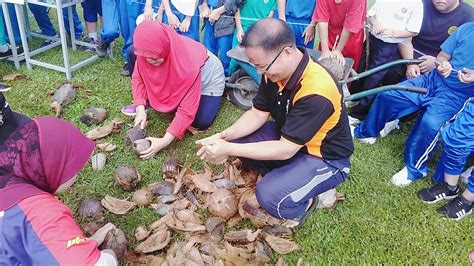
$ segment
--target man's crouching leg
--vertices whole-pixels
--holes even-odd
[[[260,206],[273,216],[282,219],[291,219],[301,217],[308,208],[313,198],[324,192],[334,188],[344,181],[349,171],[350,164],[348,159],[333,161],[326,161],[314,156],[303,154],[297,154],[291,159],[287,165],[274,169],[266,174],[256,185],[256,196]]]

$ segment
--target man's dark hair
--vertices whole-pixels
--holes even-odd
[[[256,23],[251,26],[245,34],[241,43],[241,46],[245,48],[248,47],[258,47],[262,48],[266,52],[270,52],[278,50],[286,46],[296,46],[295,37],[293,31],[289,25],[285,22],[281,20],[273,18],[266,18],[256,22]]]

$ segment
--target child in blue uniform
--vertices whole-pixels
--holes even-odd
[[[422,109],[423,111],[405,143],[405,167],[390,179],[395,186],[407,186],[415,180],[427,176],[427,161],[437,146],[441,127],[448,121],[457,114],[467,99],[474,96],[474,83],[460,83],[455,70],[450,73],[450,69],[459,70],[466,68],[474,68],[473,52],[474,48],[474,22],[465,24],[456,30],[441,46],[442,51],[436,59],[441,63],[437,70],[433,70],[417,78],[405,81],[400,85],[423,87],[428,89],[427,94],[420,94],[412,92],[394,90],[382,93],[377,96],[364,122],[356,127],[354,131],[354,137],[360,139],[377,137],[380,131],[385,127],[386,123],[400,118]]]
[[[173,28],[180,34],[186,36],[199,42],[200,41],[199,30],[199,14],[197,8],[199,0],[162,0],[163,7],[167,15],[163,17],[163,23],[170,25]]]
[[[296,0],[278,0],[278,12],[275,12],[274,16],[288,22],[294,32],[296,41],[296,45],[301,46],[312,49],[314,45],[315,27],[317,23],[315,20],[312,20],[312,16],[314,12],[316,5],[316,0],[308,0],[304,1]]]
[[[98,17],[102,17],[102,7],[101,0],[87,0],[81,3],[81,4],[83,8],[83,14],[86,26],[88,33],[88,39],[89,43],[94,44],[98,44],[99,42],[97,30],[97,25]]]
[[[104,23],[101,32],[101,40],[96,50],[97,55],[100,57],[105,57],[109,52],[112,43],[121,33],[124,40],[124,45],[122,49],[122,54],[125,60],[125,65],[123,66],[122,75],[126,76],[130,75],[127,56],[127,49],[133,44],[133,33],[136,27],[136,20],[139,15],[143,13],[145,6],[157,6],[152,0],[102,0],[103,21]]]
[[[204,0],[202,6],[201,15],[206,18],[205,23],[203,42],[207,49],[217,56],[219,57],[224,67],[225,75],[229,77],[228,66],[229,68],[230,59],[227,55],[227,53],[232,47],[233,34],[235,29],[235,22],[233,17],[244,1],[240,0],[233,0],[229,1],[219,0]]]
[[[441,135],[443,143],[443,151],[441,159],[438,164],[438,168],[433,178],[438,183],[430,188],[421,190],[418,195],[421,200],[427,203],[433,203],[445,199],[454,199],[437,210],[449,219],[459,220],[472,213],[472,209],[474,200],[474,173],[470,173],[465,191],[460,195],[458,195],[460,189],[458,185],[459,178],[469,156],[474,154],[474,99],[471,98],[466,101],[463,109],[459,116],[450,124],[442,130]],[[465,69],[458,74],[461,83],[474,83],[474,70]]]

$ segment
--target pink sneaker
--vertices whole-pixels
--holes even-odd
[[[469,255],[470,261],[472,264],[473,266],[474,264],[474,251],[472,251]]]
[[[121,108],[121,112],[125,115],[127,116],[134,117],[136,114],[136,109],[134,105],[132,104],[124,106]]]
[[[136,114],[136,109],[134,105],[132,104],[124,106],[121,108],[121,112],[125,115],[127,116],[134,117]],[[150,107],[147,103],[145,106],[145,110],[146,110]]]

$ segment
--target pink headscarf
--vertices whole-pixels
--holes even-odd
[[[200,75],[200,71],[208,57],[206,48],[201,44],[191,39],[176,33],[176,31],[167,25],[153,21],[144,21],[136,27],[134,35],[134,49],[137,56],[136,66],[132,81],[132,86],[134,89],[134,101],[135,105],[142,104],[147,100],[154,109],[161,112],[168,112],[172,111],[188,92],[190,88],[194,85],[196,81],[200,84],[200,80],[196,80]],[[159,66],[154,66],[147,62],[146,57],[157,59],[163,58],[164,62]],[[145,93],[136,93],[136,89],[144,85]],[[139,75],[139,79],[135,78],[135,74]],[[137,99],[145,97],[148,99]]]
[[[25,198],[43,193],[53,194],[59,187],[77,174],[87,162],[95,146],[93,142],[88,139],[73,125],[66,121],[53,117],[40,117],[33,120],[21,118],[22,122],[11,133],[8,138],[0,140],[0,211],[5,210],[16,204]],[[14,119],[7,123],[15,123]]]

